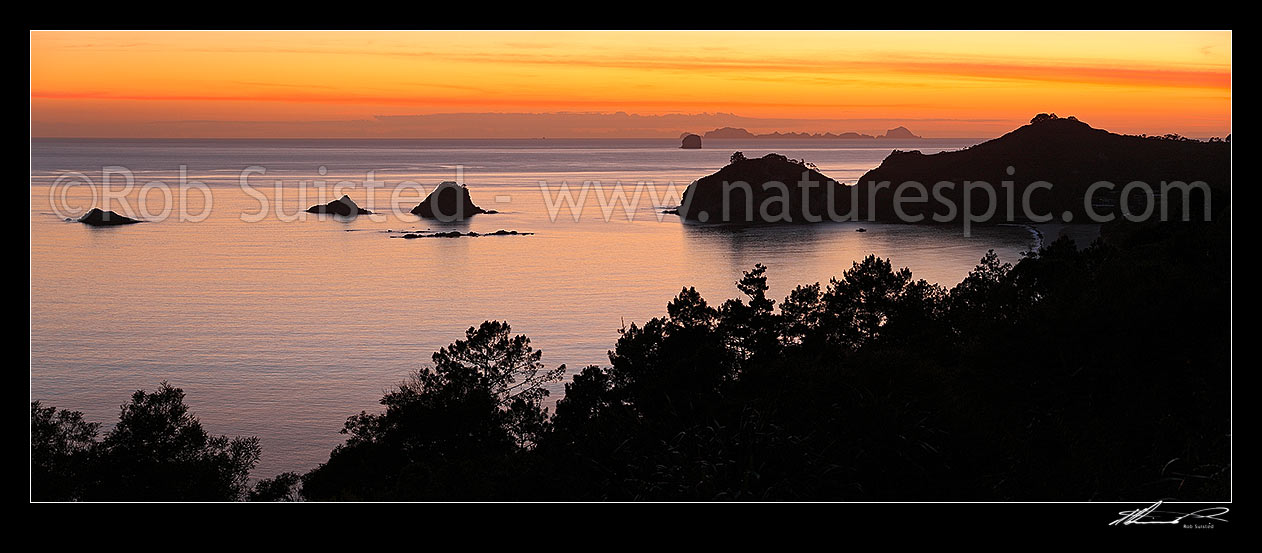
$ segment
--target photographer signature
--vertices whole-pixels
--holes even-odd
[[[1110,523],[1109,526],[1120,525],[1145,524],[1165,524],[1169,525],[1180,524],[1186,519],[1201,519],[1211,521],[1227,522],[1227,520],[1219,517],[1230,511],[1225,507],[1211,507],[1202,509],[1189,513],[1182,513],[1171,511],[1162,511],[1157,509],[1163,504],[1161,500],[1152,505],[1142,509],[1118,512],[1122,517]]]

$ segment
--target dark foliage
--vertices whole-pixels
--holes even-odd
[[[286,472],[269,479],[260,480],[249,492],[248,500],[258,502],[289,502],[301,500],[301,481],[302,475],[294,472]]]
[[[684,288],[659,318],[624,328],[606,367],[589,366],[573,377],[551,420],[532,402],[523,425],[513,415],[499,376],[515,373],[492,359],[516,359],[512,367],[535,364],[523,337],[508,340],[506,324],[490,323],[435,356],[435,366],[384,399],[386,414],[353,416],[347,427],[351,437],[322,467],[306,476],[308,497],[324,499],[807,500],[1211,500],[1226,499],[1229,482],[1229,220],[1207,223],[1110,226],[1110,241],[1082,249],[1063,238],[1010,266],[991,253],[953,290],[930,284],[872,255],[825,285],[798,286],[778,305],[767,297],[765,268],[757,265],[736,284],[743,297],[712,307],[693,288]]]
[[[100,424],[85,422],[80,412],[57,409],[53,407],[43,407],[39,401],[33,401],[31,406],[31,496],[33,500],[61,501],[75,499],[88,482],[91,458]]]
[[[517,456],[530,449],[551,428],[542,400],[549,394],[543,384],[560,380],[564,366],[551,370],[542,369],[541,352],[534,351],[525,336],[512,336],[508,324],[488,321],[466,332],[466,337],[433,354],[433,367],[423,368],[380,401],[387,407],[383,414],[362,413],[349,418],[342,433],[350,435],[346,442],[334,450],[328,462],[304,476],[301,494],[308,499],[323,500],[449,499],[458,500],[495,499],[511,496]]]
[[[184,404],[184,392],[163,382],[156,392],[135,391],[131,403],[122,406],[118,423],[100,442],[95,440],[98,424],[83,422],[81,413],[42,407],[38,401],[32,403],[32,500],[178,501],[232,501],[244,498],[248,491],[248,475],[260,457],[259,439],[209,435]]]

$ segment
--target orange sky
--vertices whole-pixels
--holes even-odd
[[[1008,131],[1044,111],[1076,116],[1094,126],[1124,133],[1178,133],[1199,138],[1230,133],[1231,32],[192,32],[31,32],[31,115],[33,136],[252,136],[304,137],[385,136],[677,136],[681,131],[701,132],[730,121],[755,131],[860,132],[875,134],[901,124],[924,136],[989,137]],[[545,114],[560,112],[618,113],[665,117],[531,117],[529,125],[485,114]],[[471,116],[395,117],[432,114],[480,114]]]

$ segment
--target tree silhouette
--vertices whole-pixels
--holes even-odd
[[[248,500],[255,502],[291,502],[301,500],[301,475],[294,472],[286,472],[269,479],[260,480],[249,492]]]
[[[749,299],[747,304],[738,299],[729,300],[720,306],[721,324],[721,332],[732,340],[730,345],[743,360],[753,356],[769,356],[778,354],[779,337],[777,333],[779,325],[773,310],[775,301],[765,297],[768,289],[765,273],[766,267],[758,263],[752,270],[744,273],[743,278],[737,282],[737,289]]]
[[[31,405],[31,499],[38,501],[66,501],[80,498],[84,488],[88,482],[90,466],[100,424],[85,422],[81,412],[56,409],[52,407],[43,407],[40,401],[33,401]]]
[[[546,371],[526,336],[512,336],[508,323],[489,321],[467,330],[466,336],[432,355],[433,366],[421,368],[406,381],[381,399],[387,410],[380,414],[361,413],[348,419],[343,432],[349,435],[345,444],[337,447],[326,463],[304,476],[302,494],[309,499],[467,499],[494,498],[509,478],[510,459],[515,453],[530,449],[549,428],[547,409],[540,405],[549,392],[542,386],[561,380],[565,365]]]
[[[229,501],[242,499],[248,491],[248,474],[258,462],[261,451],[257,437],[210,436],[184,403],[185,392],[163,381],[156,392],[135,391],[129,404],[122,405],[118,424],[104,438],[99,447],[97,480],[85,499],[122,500],[173,500]]]
[[[1012,264],[1002,263],[992,250],[954,290],[930,284],[876,256],[866,257],[827,285],[799,285],[776,307],[766,296],[765,268],[757,265],[736,284],[743,296],[711,309],[695,289],[686,288],[667,305],[666,316],[624,329],[607,367],[587,367],[567,386],[551,431],[543,440],[544,463],[569,476],[552,480],[571,498],[686,500],[755,499],[1014,499],[1224,497],[1229,475],[1229,418],[1228,403],[1226,324],[1209,313],[1228,301],[1226,223],[1172,227],[1081,249],[1062,238]],[[1186,340],[1163,339],[1175,327]],[[1188,319],[1207,323],[1191,329]]]
[[[261,452],[257,437],[210,436],[183,403],[184,392],[163,381],[156,392],[135,391],[129,404],[121,406],[119,422],[101,441],[95,441],[100,424],[85,422],[81,413],[42,406],[39,401],[32,402],[32,500],[148,501],[233,501],[247,498],[249,473],[257,463]]]

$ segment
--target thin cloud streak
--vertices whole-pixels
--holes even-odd
[[[585,106],[596,107],[627,106],[676,108],[708,103],[698,100],[621,99],[617,98],[590,100],[528,98],[503,96],[425,96],[317,94],[189,95],[172,94],[164,95],[117,94],[97,91],[39,91],[30,93],[32,98],[51,100],[70,100],[204,102],[261,102],[423,106],[489,106],[512,105],[519,107],[567,105],[577,107]],[[899,108],[922,107],[924,104],[875,104],[737,101],[723,101],[726,107],[795,107],[837,109]]]

